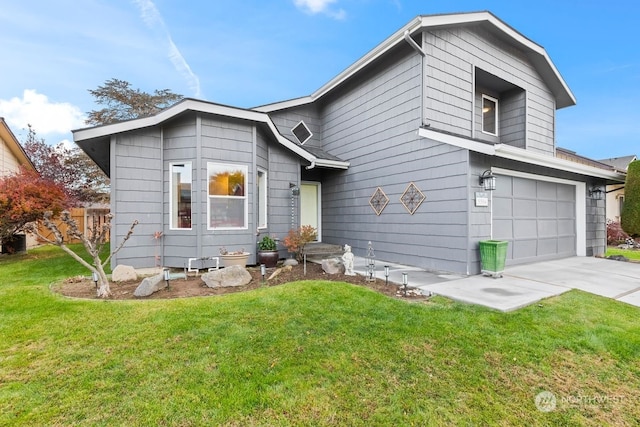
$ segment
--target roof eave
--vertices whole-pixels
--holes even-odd
[[[532,152],[524,149],[503,144],[499,144],[493,145],[475,141],[459,136],[443,133],[424,128],[421,128],[417,131],[419,136],[483,154],[554,169],[607,180],[611,182],[625,182],[626,175],[617,171],[602,169],[562,159],[556,157]]]

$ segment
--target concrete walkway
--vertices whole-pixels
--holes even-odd
[[[436,294],[458,301],[481,305],[505,312],[515,310],[549,297],[559,295],[572,289],[576,289],[611,298],[640,307],[640,264],[590,257],[571,257],[557,260],[507,267],[502,278],[493,278],[480,275],[468,276],[422,270],[418,268],[399,265],[376,260],[376,277],[384,280],[384,265],[390,265],[389,281],[401,285],[403,272],[407,273],[409,287],[419,288],[424,294]],[[366,275],[365,258],[356,257],[354,270],[359,274]]]

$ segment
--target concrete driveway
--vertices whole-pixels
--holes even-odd
[[[542,299],[561,294],[572,289],[576,289],[611,298],[640,307],[640,264],[590,257],[572,257],[550,261],[507,267],[502,278],[493,278],[480,275],[462,278],[448,277],[437,283],[430,283],[418,286],[422,291],[444,296],[459,301],[486,306],[502,311],[511,311],[534,303]]]

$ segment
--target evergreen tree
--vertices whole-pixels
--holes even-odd
[[[621,214],[621,226],[626,233],[634,237],[640,236],[640,161],[634,161],[628,166],[625,184],[625,198],[623,208]]]

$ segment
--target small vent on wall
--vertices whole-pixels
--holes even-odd
[[[293,134],[301,145],[308,141],[313,135],[304,122],[305,121],[300,121],[292,130]]]

